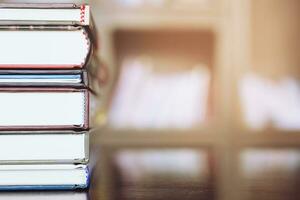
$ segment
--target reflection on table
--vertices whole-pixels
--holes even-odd
[[[300,181],[300,151],[296,149],[249,149],[244,151],[241,155],[241,173],[242,178],[243,188],[246,192],[245,196],[248,196],[244,199],[262,199],[266,200],[268,199],[273,200],[278,199],[299,199],[300,197],[299,187]]]
[[[98,160],[92,173],[90,191],[68,192],[59,191],[45,192],[4,192],[0,193],[0,200],[53,200],[120,200],[133,199],[148,200],[182,199],[187,200],[206,199],[210,200],[215,199],[225,199],[220,195],[218,181],[221,177],[215,170],[219,158],[213,155],[213,151],[207,148],[185,147],[167,147],[135,148],[129,148],[108,149],[102,148],[96,156]],[[300,183],[300,152],[299,148],[248,148],[238,153],[238,171],[231,175],[227,176],[226,183],[230,185],[238,177],[238,187],[233,189],[235,193],[240,193],[240,198],[235,200],[250,200],[254,199],[259,200],[289,200],[300,199],[299,185]]]
[[[210,171],[212,167],[210,162],[210,158],[208,153],[202,150],[192,149],[178,149],[163,149],[123,150],[116,153],[113,157],[112,163],[113,165],[116,183],[116,187],[118,191],[116,194],[116,199],[138,199],[142,197],[142,199],[185,199],[187,194],[189,199],[213,199],[213,179]]]

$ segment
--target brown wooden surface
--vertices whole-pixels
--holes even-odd
[[[300,185],[300,151],[299,147],[290,147],[289,145],[276,147],[254,146],[246,144],[242,147],[238,146],[227,152],[219,152],[218,148],[210,148],[218,144],[204,145],[191,145],[188,143],[179,145],[175,144],[167,146],[161,145],[149,145],[141,146],[133,144],[128,144],[123,146],[113,145],[113,142],[100,144],[98,138],[101,133],[95,131],[92,140],[92,153],[91,158],[96,164],[92,173],[90,190],[84,191],[54,191],[48,192],[44,191],[34,192],[0,192],[0,200],[47,200],[51,199],[66,200],[124,200],[129,199],[152,200],[179,199],[177,200],[220,199],[225,199],[220,190],[220,183],[225,183],[237,196],[231,199],[244,200],[242,199],[269,200],[295,200],[300,198],[299,183]],[[186,174],[169,174],[167,170],[160,174],[155,173],[143,169],[143,165],[139,168],[135,168],[143,175],[138,178],[132,178],[126,173],[132,173],[119,166],[115,159],[117,154],[124,151],[141,152],[149,150],[163,151],[176,151],[183,149],[189,149],[199,154],[205,152],[206,163],[199,162],[199,166],[203,171],[201,175],[190,176],[188,171]],[[272,151],[275,161],[273,164],[269,159],[265,162],[253,161],[255,163],[259,163],[259,170],[254,173],[250,171],[243,170],[242,156],[245,151],[251,154],[251,150],[255,150],[259,154]],[[282,164],[276,161],[278,154],[284,157],[291,153],[293,154],[292,162],[288,163],[283,157]],[[227,156],[236,161],[231,163],[226,159],[219,156]],[[176,172],[176,163],[171,169]],[[140,165],[140,161],[137,159],[135,164]],[[225,180],[220,180],[225,173]],[[207,169],[202,167],[200,165],[205,165]],[[145,142],[140,139],[140,143]],[[194,165],[196,163],[186,163]],[[222,163],[226,160],[226,164]]]

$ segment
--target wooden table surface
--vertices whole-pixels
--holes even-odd
[[[54,191],[0,192],[0,200],[128,200],[213,200],[300,200],[300,155],[299,140],[295,140],[295,145],[285,146],[264,146],[254,145],[243,148],[232,146],[225,146],[215,138],[206,141],[204,137],[199,139],[197,144],[192,137],[188,140],[184,137],[178,136],[170,140],[171,136],[158,138],[156,142],[153,138],[125,137],[110,138],[106,135],[101,136],[97,131],[90,139],[90,164],[93,168],[91,175],[91,182],[89,190],[83,191]],[[134,138],[139,138],[135,142]]]

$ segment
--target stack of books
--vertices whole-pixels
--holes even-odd
[[[76,189],[88,187],[89,179],[89,138],[90,98],[92,94],[91,84],[93,73],[97,66],[97,58],[95,53],[97,49],[97,39],[90,12],[90,7],[86,5],[62,4],[0,4],[0,186],[0,190],[55,189]]]

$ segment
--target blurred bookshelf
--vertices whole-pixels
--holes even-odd
[[[240,67],[238,74],[238,81],[236,84],[236,89],[235,104],[237,105],[235,111],[236,117],[235,122],[235,126],[241,134],[250,134],[249,137],[254,139],[261,137],[261,140],[277,141],[281,141],[287,145],[292,144],[296,141],[299,141],[300,135],[298,124],[300,119],[298,113],[300,97],[299,88],[299,58],[295,53],[300,47],[297,37],[300,32],[300,27],[298,23],[299,14],[298,10],[300,5],[297,1],[290,0],[285,3],[278,1],[251,1],[251,5],[249,6],[248,19],[249,28],[247,30],[248,41],[246,45],[247,54],[246,59],[248,63],[244,68]],[[255,108],[251,107],[258,104],[261,104]],[[266,136],[258,136],[263,134]],[[258,111],[250,113],[255,110]]]
[[[222,97],[218,91],[219,84],[221,77],[215,75],[220,73],[215,71],[220,71],[218,65],[224,65],[220,61],[222,57],[220,48],[221,42],[217,42],[223,37],[222,22],[225,20],[217,16],[222,14],[221,4],[214,1],[187,1],[187,9],[195,4],[204,4],[198,8],[201,10],[214,10],[214,12],[186,12],[183,17],[180,15],[169,11],[177,5],[185,4],[184,1],[147,1],[131,5],[130,1],[97,1],[96,5],[99,6],[99,10],[103,9],[103,12],[97,12],[95,17],[101,27],[99,33],[102,37],[102,54],[109,66],[113,66],[112,69],[115,82],[111,85],[113,93],[108,101],[108,109],[110,109],[112,99],[115,97],[117,86],[121,72],[126,70],[123,63],[127,60],[143,62],[147,62],[154,66],[149,76],[154,76],[153,80],[162,79],[170,79],[169,75],[176,79],[176,74],[179,79],[185,79],[180,74],[190,75],[197,74],[192,72],[194,68],[205,66],[203,70],[208,71],[209,86],[207,94],[208,98],[202,100],[205,117],[184,127],[177,127],[167,126],[151,128],[151,125],[140,128],[139,131],[131,131],[137,127],[126,127],[121,129],[115,130],[113,125],[111,126],[107,125],[106,130],[109,129],[113,132],[122,134],[131,133],[132,137],[136,136],[141,138],[147,133],[153,132],[153,137],[156,138],[167,133],[198,135],[194,132],[200,132],[204,134],[221,122],[223,120],[217,119],[218,113],[222,112],[216,101],[222,101]],[[192,89],[188,94],[189,95],[193,93]],[[154,7],[148,6],[155,3]],[[147,93],[154,92],[150,89]],[[165,81],[165,85],[170,82]],[[164,103],[170,103],[170,100]],[[200,103],[195,106],[201,106]]]
[[[174,0],[142,1],[101,1],[91,2],[95,4],[96,22],[100,25],[99,33],[102,37],[102,55],[113,73],[112,93],[107,101],[107,109],[111,109],[111,102],[115,95],[122,72],[126,71],[123,63],[127,60],[143,60],[153,65],[154,75],[166,75],[185,70],[197,65],[203,65],[209,70],[210,79],[206,111],[210,115],[209,118],[185,128],[160,127],[156,128],[146,127],[140,128],[138,132],[135,127],[125,127],[115,130],[113,125],[104,129],[117,133],[141,137],[152,131],[155,138],[162,134],[171,133],[193,135],[198,131],[200,139],[205,134],[213,135],[219,132],[223,136],[226,129],[231,134],[271,132],[275,136],[284,132],[297,134],[297,129],[278,130],[272,126],[272,122],[268,122],[267,127],[256,130],[248,126],[243,113],[245,105],[241,101],[241,96],[240,92],[243,78],[249,72],[258,76],[269,76],[272,80],[274,72],[278,75],[287,75],[284,71],[295,72],[297,60],[297,56],[293,53],[296,47],[290,50],[275,51],[267,47],[273,41],[280,41],[275,44],[276,49],[285,49],[281,40],[286,40],[279,33],[267,41],[258,39],[260,35],[271,35],[267,27],[277,17],[279,22],[274,25],[273,32],[280,32],[280,24],[289,24],[282,27],[293,32],[288,35],[296,35],[298,30],[296,25],[297,19],[293,20],[288,19],[298,17],[293,13],[285,19],[281,19],[287,10],[279,10],[280,5],[286,3],[275,2],[276,17],[271,18],[271,14],[264,20],[260,20],[271,2],[244,1],[237,3],[231,0],[199,1],[178,1]],[[266,66],[273,66],[277,63],[281,63],[282,70]],[[190,12],[173,11],[173,7],[179,7]],[[290,7],[297,4],[294,0],[289,0]],[[264,61],[258,56],[266,54]],[[192,12],[197,4],[197,12]],[[289,45],[294,40],[288,39]],[[293,23],[283,23],[289,21],[296,21]]]
[[[214,194],[204,195],[202,199],[273,199],[266,191],[278,191],[279,198],[285,195],[288,200],[299,196],[294,183],[299,181],[299,162],[300,130],[297,129],[299,114],[290,115],[287,110],[292,103],[286,98],[280,101],[281,96],[295,95],[297,100],[298,93],[280,93],[280,89],[288,92],[292,87],[300,89],[299,78],[299,56],[294,52],[299,52],[300,45],[297,39],[300,32],[299,21],[299,1],[293,0],[284,1],[276,0],[246,0],[240,1],[228,0],[200,1],[194,0],[182,1],[178,0],[134,1],[100,1],[95,2],[95,20],[100,28],[99,33],[102,37],[102,56],[110,67],[113,74],[113,83],[109,85],[111,93],[106,101],[106,125],[98,130],[99,134],[93,142],[97,145],[104,147],[110,156],[103,158],[107,164],[106,169],[111,176],[121,170],[114,161],[120,152],[131,150],[141,153],[150,149],[161,151],[168,149],[209,149],[213,165],[208,166],[212,171],[209,175],[213,183],[208,185]],[[190,118],[193,123],[186,123],[181,126],[182,118],[178,121],[165,120],[165,124],[156,124],[155,119],[162,109],[155,110],[159,104],[154,101],[161,101],[168,105],[172,102],[165,99],[172,94],[172,84],[179,88],[184,86],[174,84],[171,79],[185,80],[184,76],[192,77],[193,72],[198,75],[202,73],[209,77],[207,83],[199,82],[207,87],[206,92],[206,99],[200,99],[204,115],[200,118]],[[245,167],[250,161],[259,168],[270,171],[266,176],[269,186],[262,185],[262,177],[249,175],[250,168]],[[126,97],[118,96],[123,87],[123,93],[130,90],[136,96],[130,100],[131,104],[121,101]],[[147,115],[145,120],[128,120],[143,118],[142,114],[136,115],[128,111],[116,112],[125,106]],[[256,95],[269,96],[265,107],[255,107],[262,99],[255,100]],[[284,175],[284,182],[291,187],[271,186],[272,177],[279,182]],[[185,86],[188,90],[184,94],[197,93],[197,87],[193,87],[197,81]],[[269,84],[273,91],[261,89],[255,93],[247,86],[256,85],[259,89]],[[149,82],[138,81],[126,88],[126,80],[131,80],[136,77]],[[285,118],[293,121],[292,125],[280,118],[282,111],[276,109],[276,105],[285,111]],[[272,95],[280,100],[273,107],[268,106]],[[280,81],[286,77],[293,83],[288,86],[282,86],[285,82]],[[275,162],[273,168],[261,161],[265,158],[271,163]],[[151,98],[150,94],[165,97],[160,100]],[[254,115],[245,112],[254,108],[258,110]],[[255,119],[266,122],[257,126]],[[251,103],[244,102],[250,95]],[[261,113],[264,109],[269,109],[267,114]],[[136,155],[134,162],[141,163]],[[296,112],[298,107],[295,103],[293,108]],[[246,115],[251,115],[249,122]],[[281,176],[275,175],[278,170]],[[127,196],[129,200],[134,196]],[[263,191],[259,192],[260,185]],[[181,94],[182,90],[176,90]],[[122,181],[114,184],[119,185]]]

